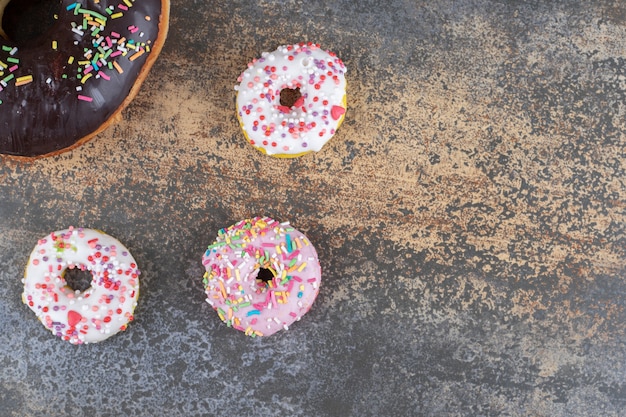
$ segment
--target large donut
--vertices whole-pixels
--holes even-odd
[[[140,272],[134,259],[127,249],[116,239],[98,230],[70,228],[65,230],[54,232],[39,240],[30,256],[23,281],[24,285],[23,300],[35,313],[40,321],[55,335],[73,344],[93,343],[101,341],[125,329],[132,319],[139,293],[139,278]],[[78,285],[83,285],[80,289],[70,287],[69,275],[77,275],[76,280]],[[89,278],[80,284],[80,271],[86,271]]]
[[[332,52],[322,50],[318,44],[302,44],[282,46],[272,53],[264,52],[260,58],[252,61],[238,79],[239,85],[235,87],[237,94],[237,115],[244,133],[250,144],[262,152],[272,156],[286,158],[297,157],[313,151],[319,151],[326,142],[330,140],[344,119],[346,110],[346,68],[342,61]]]
[[[269,218],[256,217],[252,219],[247,219],[220,231],[215,242],[208,247],[202,259],[206,271],[203,281],[208,302],[228,326],[244,332],[250,336],[268,336],[280,330],[285,329],[308,312],[318,294],[321,277],[321,270],[316,251],[306,236],[286,223],[281,223]]]
[[[75,147],[93,137],[119,118],[120,113],[132,100],[160,51],[165,40],[168,26],[169,0],[0,0],[0,110],[0,153],[20,157],[39,157]]]

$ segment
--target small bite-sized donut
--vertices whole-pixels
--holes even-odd
[[[344,64],[334,53],[321,49],[319,45],[311,43],[281,46],[274,52],[264,52],[261,57],[250,62],[247,69],[238,77],[239,85],[235,87],[237,94],[237,116],[245,136],[250,144],[262,152],[275,157],[284,158],[297,157],[313,151],[319,151],[331,138],[344,120],[347,107],[345,74],[347,70]]]
[[[121,118],[120,113],[136,95],[165,42],[169,19],[169,0],[0,0],[0,153],[18,159],[28,159],[55,154],[82,144]]]
[[[321,278],[321,270],[316,251],[305,235],[292,227],[288,222],[282,223],[267,217],[257,217],[241,221],[225,229],[221,229],[215,242],[209,246],[202,258],[202,262],[206,270],[203,280],[207,301],[227,325],[243,332],[249,336],[268,336],[280,330],[285,329],[309,311],[318,294]]]
[[[22,301],[33,310],[41,322],[55,335],[73,344],[82,344],[99,342],[127,328],[128,323],[133,320],[133,313],[136,306],[139,293],[139,278],[140,272],[134,259],[127,249],[118,240],[98,230],[71,227],[61,231],[54,232],[39,240],[30,256],[23,281],[24,285]]]

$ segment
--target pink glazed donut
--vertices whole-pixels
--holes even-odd
[[[317,296],[321,279],[321,270],[316,251],[306,236],[292,227],[288,222],[282,223],[267,217],[257,217],[241,221],[225,229],[220,230],[216,241],[208,247],[202,259],[206,272],[203,279],[207,301],[227,325],[243,332],[249,336],[268,336],[288,327],[308,312]]]

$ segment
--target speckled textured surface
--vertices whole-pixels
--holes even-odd
[[[388,1],[215,1],[173,0],[170,39],[137,98],[125,112],[123,121],[82,147],[56,157],[23,164],[0,158],[0,413],[4,416],[209,416],[232,415],[269,416],[621,416],[626,414],[626,57],[626,5],[621,1],[492,1],[484,0]],[[323,271],[321,292],[311,311],[289,330],[264,339],[251,339],[224,326],[203,299],[201,254],[220,228],[255,214],[291,221],[316,244]],[[143,272],[136,319],[127,330],[97,345],[73,346],[52,337],[20,299],[22,270],[38,237],[70,225],[100,228],[128,245]],[[349,111],[344,125],[320,153],[293,160],[278,160],[262,155],[246,144],[235,120],[233,85],[247,62],[261,52],[299,40],[318,42],[337,53],[347,65]]]

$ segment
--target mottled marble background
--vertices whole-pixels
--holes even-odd
[[[239,1],[173,0],[170,34],[162,55],[121,122],[79,149],[29,164],[0,159],[0,416],[625,416],[626,404],[626,4],[621,0],[572,1],[436,0]],[[226,327],[203,300],[201,254],[220,228],[255,214],[293,222],[318,248],[324,275],[320,294],[310,313],[287,332],[256,340]],[[70,225],[101,228],[128,245],[143,271],[137,317],[128,330],[100,344],[76,347],[52,337],[20,299],[22,270],[38,237]],[[233,85],[248,61],[280,44],[312,40],[337,53],[347,64],[349,110],[345,124],[321,152],[295,160],[278,160],[263,155],[247,145],[236,123]]]

